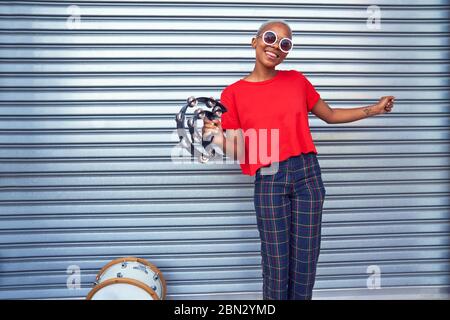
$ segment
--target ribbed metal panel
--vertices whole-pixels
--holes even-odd
[[[450,141],[449,40],[450,2],[445,0],[369,1],[323,0],[319,3],[295,0],[225,0],[217,1],[129,1],[0,1],[0,299],[45,299],[84,298],[101,266],[120,256],[142,256],[158,266],[168,281],[168,299],[261,298],[261,279],[259,243],[253,204],[253,178],[241,175],[238,166],[171,163],[170,153],[177,140],[173,134],[174,116],[188,95],[219,96],[222,89],[251,71],[254,57],[248,42],[262,21],[273,18],[284,18],[293,26],[296,48],[279,68],[303,71],[330,106],[344,108],[371,104],[383,95],[396,95],[395,112],[345,124],[329,125],[310,114],[310,123],[327,191],[324,214],[323,240],[314,298],[450,298]],[[367,29],[367,6],[378,5],[381,10],[381,30]],[[81,268],[81,290],[67,289],[67,268],[73,264]],[[368,267],[375,264],[381,271],[381,289],[367,289]],[[67,29],[68,6],[77,4],[81,14],[81,28]]]

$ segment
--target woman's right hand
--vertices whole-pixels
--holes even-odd
[[[222,128],[220,119],[209,120],[206,116],[203,120],[203,122],[202,135],[208,139],[205,140],[210,140],[210,135],[213,135],[214,137],[212,142],[217,145],[221,147],[223,147],[224,137],[223,130]]]

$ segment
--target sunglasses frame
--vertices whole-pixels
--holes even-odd
[[[291,39],[287,38],[283,38],[278,41],[278,35],[272,30],[266,30],[262,35],[258,35],[257,37],[261,37],[263,41],[266,45],[273,45],[277,43],[277,41],[279,45],[278,46],[281,51],[285,53],[288,53],[292,51],[293,47],[293,43]],[[265,40],[265,36],[267,32],[272,32],[275,36],[275,41],[272,43],[267,43]],[[284,40],[288,40],[291,44],[291,48],[287,51],[286,51],[281,48],[280,43]]]

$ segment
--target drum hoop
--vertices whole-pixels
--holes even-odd
[[[160,299],[155,291],[143,283],[139,281],[129,278],[113,278],[111,279],[105,280],[105,281],[95,286],[88,294],[86,298],[86,300],[92,300],[92,297],[101,289],[112,284],[130,284],[140,288],[144,290],[151,295],[151,297],[155,300],[160,300]]]
[[[148,261],[144,259],[135,257],[125,257],[121,258],[118,258],[111,261],[104,266],[99,272],[96,277],[96,281],[99,281],[104,272],[112,266],[121,262],[125,262],[127,261],[134,262],[138,262],[144,264],[150,268],[150,269],[156,273],[161,281],[162,289],[162,295],[161,300],[164,300],[166,298],[166,294],[167,288],[165,279],[162,274],[160,270],[154,265]]]

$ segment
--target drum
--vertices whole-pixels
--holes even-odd
[[[95,286],[89,293],[86,300],[159,300],[159,298],[155,291],[154,291],[146,285],[138,281],[132,279],[115,278],[109,279]]]
[[[144,259],[132,257],[114,259],[103,267],[97,275],[96,280],[96,285],[87,296],[87,300],[161,300],[165,299],[166,293],[166,285],[165,280],[160,271],[157,267]]]

